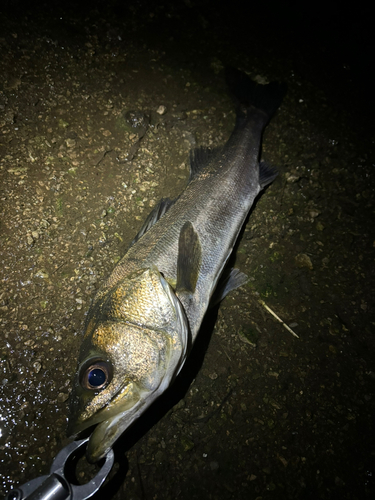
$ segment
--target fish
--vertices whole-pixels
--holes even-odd
[[[226,68],[227,85],[236,107],[236,120],[234,129],[224,147],[212,149],[201,147],[190,152],[190,177],[186,187],[176,200],[162,199],[151,212],[125,254],[99,289],[90,307],[86,318],[76,374],[70,398],[69,435],[76,436],[87,429],[95,426],[88,443],[86,457],[89,462],[95,463],[106,455],[123,432],[127,430],[171,384],[179,374],[197,336],[203,319],[209,307],[220,302],[227,294],[245,283],[248,277],[237,269],[227,269],[226,265],[250,210],[261,191],[275,179],[278,172],[260,160],[262,133],[272,116],[281,104],[286,90],[285,85],[276,81],[263,86],[254,82],[243,72],[234,68]]]

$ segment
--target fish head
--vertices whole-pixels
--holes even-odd
[[[173,290],[156,268],[139,271],[123,280],[95,303],[89,314],[84,340],[81,349],[78,368],[70,402],[70,413],[68,433],[75,435],[92,426],[97,424],[89,440],[86,454],[89,462],[95,462],[106,455],[116,440],[150,405],[169,385],[180,369],[186,358],[189,330],[184,311]]]

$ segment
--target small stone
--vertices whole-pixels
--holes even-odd
[[[181,444],[184,452],[191,450],[194,446],[194,442],[189,439],[188,437],[184,436],[182,436],[181,440]]]
[[[277,457],[284,466],[285,467],[287,467],[288,463],[286,459],[283,457],[277,454]]]
[[[68,148],[72,148],[76,146],[76,141],[73,139],[69,139],[69,137],[66,141],[66,144]]]
[[[286,181],[289,183],[293,183],[297,182],[300,178],[300,176],[293,173],[289,173],[287,174],[286,175]]]
[[[305,254],[299,254],[295,257],[295,261],[298,268],[307,268],[311,270],[313,269],[313,265],[309,256]]]
[[[68,394],[64,393],[59,393],[57,397],[57,399],[58,403],[62,403],[66,401],[67,401],[67,400],[69,396]]]
[[[157,112],[159,115],[163,115],[165,114],[167,110],[166,106],[162,105],[160,105],[157,110]]]
[[[63,128],[67,128],[69,127],[69,123],[63,120],[64,119],[59,119],[58,124],[59,127]]]
[[[35,277],[41,278],[44,279],[48,279],[49,277],[48,273],[43,269],[40,270],[39,270],[35,273]]]
[[[41,369],[41,363],[37,361],[33,363],[33,366],[35,373],[39,373],[39,372]]]
[[[275,424],[275,421],[272,419],[268,419],[267,423],[269,428],[271,429],[274,428]]]

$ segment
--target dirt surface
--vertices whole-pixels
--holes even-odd
[[[279,168],[279,176],[256,203],[238,245],[235,265],[249,276],[249,283],[233,293],[209,314],[185,369],[173,387],[115,446],[117,462],[110,482],[98,493],[97,498],[132,499],[371,499],[375,497],[374,390],[375,386],[374,335],[374,141],[362,104],[368,83],[361,67],[347,67],[322,29],[307,48],[303,16],[291,37],[292,20],[280,27],[276,11],[271,19],[269,38],[262,37],[265,12],[259,10],[243,35],[244,19],[218,11],[211,4],[138,2],[126,8],[119,2],[81,4],[80,8],[56,2],[32,7],[26,2],[8,2],[0,20],[0,276],[0,494],[49,470],[53,458],[68,441],[65,434],[68,405],[86,311],[102,279],[110,273],[154,205],[163,197],[175,197],[184,187],[189,174],[188,151],[199,145],[217,147],[225,142],[234,126],[234,107],[226,92],[222,69],[227,63],[240,68],[261,84],[277,79],[289,84],[286,99],[264,134],[262,158]],[[261,300],[300,337],[296,338],[268,312]],[[95,470],[83,465],[77,476],[84,483]]]

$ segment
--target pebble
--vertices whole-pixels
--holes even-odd
[[[39,373],[41,369],[41,363],[37,361],[33,363],[33,366],[35,373]]]
[[[157,110],[156,112],[160,115],[164,115],[165,114],[167,110],[166,106],[162,105],[160,105]]]
[[[320,212],[319,211],[311,210],[309,214],[312,219],[317,218],[315,217],[319,216]]]
[[[313,265],[309,256],[305,254],[299,254],[295,257],[295,261],[298,268],[307,268],[311,270],[313,269]]]
[[[292,173],[288,173],[287,175],[286,173],[286,181],[289,183],[293,183],[297,182],[300,178],[300,176]]]
[[[68,148],[72,148],[75,147],[76,143],[77,142],[73,139],[67,139],[66,142],[66,144]]]
[[[60,403],[63,403],[64,402],[68,399],[69,395],[70,394],[63,393],[59,393],[57,397],[57,401]]]

